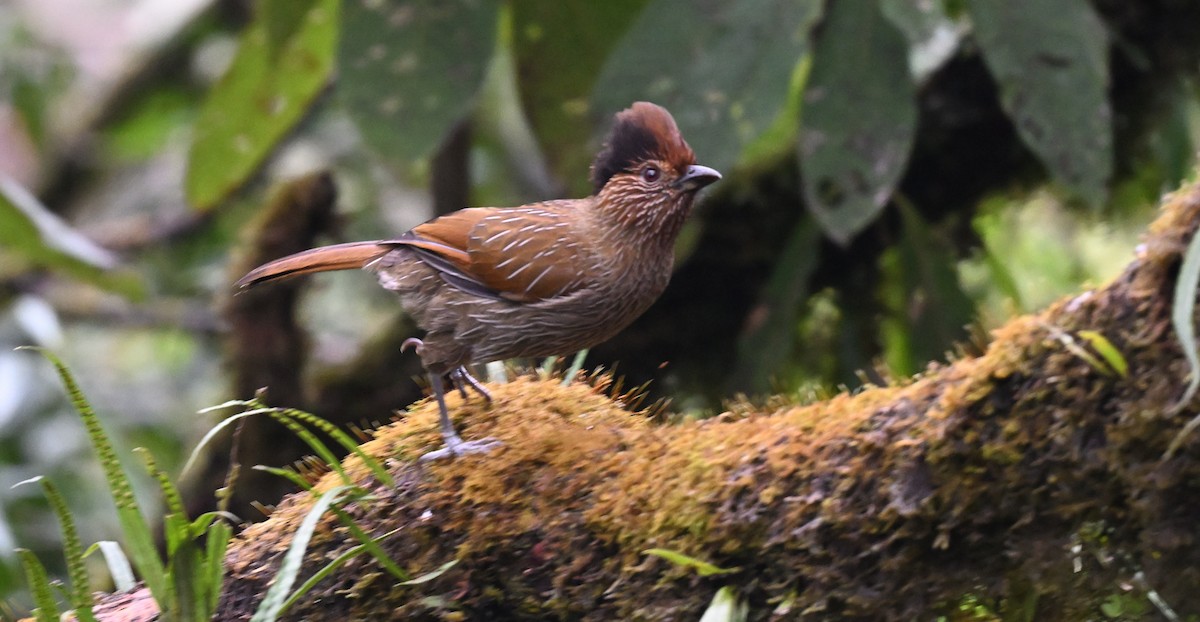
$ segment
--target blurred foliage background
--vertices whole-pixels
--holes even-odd
[[[713,413],[735,394],[803,398],[905,375],[981,348],[990,327],[1113,276],[1129,260],[1160,195],[1194,174],[1200,132],[1200,5],[1190,0],[615,0],[608,2],[533,0],[13,0],[0,4],[0,517],[0,594],[9,616],[26,605],[11,553],[19,543],[55,563],[60,538],[35,486],[9,487],[31,475],[48,474],[67,492],[88,542],[113,535],[113,518],[81,430],[45,361],[11,347],[34,343],[60,352],[127,449],[142,444],[175,468],[211,422],[195,411],[268,385],[270,399],[350,425],[384,421],[419,396],[417,359],[398,355],[398,343],[415,330],[371,277],[342,274],[231,301],[230,285],[253,260],[319,243],[391,236],[435,215],[465,206],[504,205],[588,193],[587,166],[613,113],[642,98],[668,106],[702,163],[726,173],[703,201],[679,244],[677,272],[663,300],[624,334],[588,354],[588,367],[612,368],[688,413]],[[266,427],[244,438],[243,462],[289,464],[304,451]],[[193,504],[208,505],[228,459],[219,451],[192,484]],[[284,488],[253,479],[240,484],[242,516],[254,519],[250,500],[272,501]]]

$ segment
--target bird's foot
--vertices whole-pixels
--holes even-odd
[[[403,341],[400,346],[400,352],[406,352],[409,348],[413,348],[419,356],[424,346],[423,342],[420,338],[412,337]]]
[[[489,391],[476,379],[469,372],[465,366],[460,366],[450,373],[450,378],[460,393],[464,400],[469,397],[465,387],[470,386],[490,404],[493,400]]]
[[[419,462],[427,462],[444,458],[487,453],[504,445],[502,441],[492,437],[471,441],[464,441],[458,437],[446,438],[445,447],[424,454],[419,458]]]

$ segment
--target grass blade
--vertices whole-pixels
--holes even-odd
[[[746,603],[738,598],[734,589],[728,585],[719,589],[708,607],[700,619],[700,622],[745,622],[748,617],[748,608]]]
[[[198,458],[202,449],[218,434],[224,429],[234,422],[243,418],[268,412],[273,409],[265,408],[259,408],[228,417],[217,424],[204,435],[193,450],[181,471],[180,478],[187,474]],[[230,402],[213,409],[226,407],[236,402]],[[200,412],[204,412],[212,409],[205,409]]]
[[[583,349],[576,353],[570,365],[563,376],[562,386],[569,386],[576,376],[582,367],[590,349]]]
[[[1172,324],[1179,338],[1183,352],[1188,362],[1190,370],[1190,378],[1188,386],[1180,400],[1172,409],[1173,413],[1180,410],[1193,399],[1200,386],[1200,353],[1197,349],[1194,320],[1195,301],[1198,287],[1200,289],[1200,235],[1193,235],[1184,255],[1184,260],[1176,282],[1172,310]]]
[[[283,478],[288,480],[304,491],[312,491],[312,487],[311,483],[298,473],[288,468],[272,467],[261,465],[257,465],[252,468],[256,470],[269,473]]]
[[[394,480],[384,467],[377,460],[363,452],[359,443],[338,427],[316,415],[295,409],[286,408],[278,410],[282,414],[303,422],[323,432],[328,435],[350,452],[358,456],[373,473],[378,481],[389,487],[395,487]]]
[[[381,540],[374,539],[357,525],[349,514],[335,506],[332,510],[370,555],[394,577],[401,581],[407,581],[411,579],[408,573],[399,567],[382,549],[378,544]]]
[[[310,577],[294,592],[282,606],[281,611],[285,611],[322,580],[327,577],[348,561],[363,553],[367,549],[363,543],[351,548],[339,555]],[[394,530],[380,537],[381,540],[399,531]]]
[[[1120,351],[1102,334],[1096,331],[1088,330],[1080,330],[1078,333],[1080,337],[1084,339],[1103,357],[1105,361],[1120,377],[1124,378],[1128,377],[1128,362]]]
[[[168,522],[167,529],[177,534],[183,531],[183,538],[176,536],[176,542],[168,557],[168,561],[172,583],[175,587],[176,608],[181,620],[206,620],[212,618],[204,608],[208,600],[200,596],[201,588],[199,584],[201,559],[197,543],[186,537],[187,523],[186,517],[170,514],[168,518],[179,519]]]
[[[136,580],[128,559],[116,541],[98,541],[94,547],[99,549],[103,555],[110,575],[118,592],[128,592],[136,588]]]
[[[644,554],[657,556],[677,565],[694,569],[701,576],[708,576],[733,573],[739,571],[739,568],[731,568],[727,569],[718,567],[710,563],[673,550],[657,548],[654,548],[643,551]]]
[[[285,426],[295,435],[309,445],[320,459],[330,466],[330,468],[338,474],[344,485],[352,487],[354,483],[350,480],[336,455],[330,450],[326,444],[297,420],[286,414],[279,409],[272,409],[268,411],[268,415]]]
[[[223,410],[228,408],[239,407],[243,408],[250,407],[250,403],[246,400],[230,400],[220,404],[203,408],[198,411],[198,414],[208,414],[219,410]]]
[[[555,355],[552,355],[545,358],[538,369],[538,376],[539,380],[549,380],[553,375],[554,370],[558,363],[559,357]]]
[[[218,521],[211,526],[207,533],[205,558],[206,572],[204,578],[209,611],[215,612],[219,603],[219,599],[224,576],[224,556],[232,536],[232,528],[229,523]]]
[[[1195,234],[1192,238],[1185,252],[1183,264],[1177,277],[1172,310],[1172,324],[1178,336],[1181,348],[1189,364],[1189,383],[1181,399],[1168,411],[1172,414],[1178,413],[1193,400],[1200,385],[1200,354],[1196,340],[1194,320],[1195,301],[1197,290],[1200,286],[1200,234]],[[1163,456],[1164,460],[1170,458],[1182,443],[1200,424],[1200,414],[1190,420],[1175,436]]]
[[[445,563],[435,570],[423,574],[417,577],[399,584],[406,586],[419,585],[436,579],[458,563],[457,559]]]
[[[291,589],[300,571],[307,546],[322,515],[344,494],[354,488],[351,486],[340,486],[330,490],[319,497],[296,531],[273,582],[252,618],[250,622],[274,622],[283,611],[283,607],[289,600]]]

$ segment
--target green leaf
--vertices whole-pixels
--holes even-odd
[[[395,487],[395,481],[378,460],[364,452],[359,444],[342,430],[333,424],[313,414],[295,409],[285,408],[278,411],[283,415],[305,423],[321,431],[332,438],[349,452],[354,454],[368,467],[379,482],[386,486]]]
[[[158,483],[167,507],[167,513],[186,517],[187,513],[182,497],[178,489],[168,476],[158,465],[153,455],[147,448],[137,447],[132,450],[142,461],[147,471]]]
[[[269,622],[277,619],[283,610],[283,606],[288,602],[291,589],[301,569],[306,548],[322,515],[344,494],[352,490],[352,486],[339,486],[328,491],[318,498],[293,535],[291,542],[271,585],[250,622]]]
[[[897,375],[906,376],[916,372],[929,361],[939,359],[958,341],[966,337],[965,327],[974,317],[974,305],[959,283],[956,258],[950,243],[929,227],[911,205],[901,200],[899,206],[903,219],[903,236],[899,244],[885,252],[881,259],[883,275],[882,297],[889,312],[881,323],[885,346],[885,356],[891,370]]]
[[[37,622],[57,622],[61,616],[57,606],[46,570],[44,566],[32,551],[25,549],[16,549],[18,555],[36,607],[34,612]]]
[[[902,31],[909,43],[910,49],[908,57],[911,74],[922,83],[955,55],[966,29],[962,25],[951,18],[942,2],[906,2],[884,1],[879,4],[884,16]]]
[[[224,560],[225,552],[232,536],[232,527],[227,522],[217,521],[208,530],[205,541],[206,548],[205,561],[207,572],[203,575],[207,594],[209,611],[215,612],[219,603],[219,599],[225,571]]]
[[[569,386],[573,382],[583,365],[589,350],[586,348],[577,352],[573,358],[571,363],[564,374],[562,381],[562,386]]]
[[[180,619],[199,620],[211,619],[211,615],[205,615],[208,602],[207,593],[200,593],[205,589],[201,582],[206,576],[202,570],[203,559],[196,542],[185,537],[177,540],[168,555],[168,566],[170,570],[170,578],[175,589],[176,609],[180,614]],[[167,515],[166,529],[178,534],[187,535],[187,519],[176,515]]]
[[[1176,281],[1172,309],[1172,324],[1180,341],[1181,348],[1189,364],[1190,376],[1187,388],[1171,412],[1178,412],[1194,398],[1200,386],[1200,353],[1196,339],[1195,322],[1195,304],[1197,292],[1200,288],[1200,234],[1194,234],[1185,252],[1183,263]]]
[[[400,3],[377,0],[349,0],[344,7],[344,25],[339,54],[339,94],[367,144],[402,173],[415,176],[427,169],[428,160],[452,127],[470,112],[495,46],[499,1],[495,0],[416,0]]]
[[[346,527],[353,537],[358,540],[367,552],[390,574],[399,581],[408,581],[411,577],[391,559],[379,545],[382,539],[374,539],[355,523],[353,519],[349,514],[337,507],[333,507],[332,511]]]
[[[806,293],[809,279],[816,266],[820,244],[820,232],[813,219],[805,218],[797,224],[775,264],[770,278],[751,316],[762,318],[749,326],[738,339],[733,386],[742,391],[763,392],[769,388],[769,380],[783,368],[796,343],[796,319]]]
[[[133,298],[141,298],[144,293],[140,279],[126,271],[117,271],[118,261],[116,256],[71,227],[48,209],[26,189],[5,175],[0,174],[0,267],[0,277],[14,277],[18,272],[34,268],[44,268],[63,273],[84,282]]]
[[[173,588],[168,581],[165,567],[154,543],[153,533],[142,514],[128,476],[121,465],[114,448],[98,417],[86,399],[67,367],[53,352],[40,348],[26,348],[38,351],[53,364],[72,404],[84,422],[89,438],[97,455],[118,512],[118,517],[132,560],[162,611],[169,612],[173,610],[175,601]]]
[[[118,592],[128,592],[136,587],[136,580],[128,559],[118,543],[111,541],[99,541],[94,545],[104,556],[106,565],[115,587]]]
[[[968,0],[967,7],[983,58],[999,88],[1001,102],[1021,137],[1056,179],[1092,205],[1104,203],[1113,167],[1113,140],[1112,113],[1107,93],[1109,87],[1108,44],[1104,23],[1087,0]]]
[[[816,36],[813,65],[805,92],[799,145],[803,192],[807,204],[829,238],[843,245],[874,220],[888,202],[905,171],[914,139],[917,119],[916,88],[908,70],[906,40],[899,30],[881,14],[877,2],[833,2]]]
[[[458,563],[458,560],[452,560],[443,564],[438,568],[401,583],[398,585],[410,586],[423,584],[431,581],[439,577]]]
[[[189,472],[201,455],[204,447],[223,430],[237,421],[244,418],[269,412],[274,409],[268,408],[260,408],[236,414],[224,419],[208,430],[190,454],[181,471],[181,477]],[[242,401],[237,401],[201,410],[201,414],[233,405],[240,405],[244,406],[248,403]]]
[[[1110,376],[1114,375],[1114,371],[1106,364],[1078,343],[1072,336],[1056,326],[1049,324],[1044,325],[1059,342],[1073,355],[1080,359],[1097,372],[1105,376]]]
[[[81,622],[94,622],[95,618],[92,611],[93,601],[86,565],[84,559],[84,550],[73,519],[65,499],[54,484],[48,479],[38,478],[62,529],[64,554],[70,580],[69,593],[71,604]]]
[[[808,32],[820,15],[822,2],[815,0],[744,0],[736,3],[713,0],[655,0],[647,6],[605,64],[591,96],[596,113],[607,115],[628,107],[634,100],[649,100],[671,109],[683,135],[697,153],[698,162],[728,173],[788,109],[794,75],[808,48]]]
[[[9,95],[11,105],[19,115],[32,142],[44,153],[48,141],[47,118],[53,107],[51,103],[53,98],[50,85],[44,84],[45,80],[26,75],[30,70],[39,71],[44,69],[34,70],[32,66],[23,69],[22,65],[42,65],[44,61],[37,63],[14,63],[7,65],[5,79],[9,84]],[[10,39],[5,46],[11,45]],[[8,48],[11,54],[13,48]]]
[[[1172,309],[1172,325],[1180,341],[1180,346],[1189,364],[1189,380],[1188,385],[1180,399],[1170,410],[1172,414],[1177,413],[1191,403],[1200,387],[1200,353],[1196,339],[1195,322],[1195,303],[1197,292],[1200,287],[1200,234],[1194,234],[1184,254],[1183,264],[1176,281]],[[1175,435],[1163,457],[1168,458],[1173,455],[1180,445],[1200,424],[1200,415],[1196,415]]]
[[[287,480],[302,490],[312,491],[312,485],[306,478],[290,468],[273,467],[265,465],[256,465],[251,469],[268,473],[282,478]]]
[[[1120,595],[1114,594],[1108,597],[1100,606],[1101,611],[1106,617],[1115,619],[1121,617],[1123,613],[1123,601]]]
[[[175,138],[179,127],[191,125],[194,121],[199,104],[193,94],[185,86],[172,84],[157,87],[152,91],[135,98],[125,110],[106,127],[102,128],[105,149],[103,158],[112,158],[119,163],[140,163],[151,159],[166,149]]]
[[[591,137],[592,121],[589,117],[588,100],[594,83],[607,56],[646,4],[648,0],[613,0],[605,2],[564,2],[560,0],[523,0],[513,3],[513,49],[517,64],[518,88],[527,118],[545,153],[547,162],[560,179],[564,179],[577,195],[591,191],[586,174],[593,152],[588,143]]]
[[[281,613],[287,610],[321,581],[331,575],[340,567],[350,560],[364,553],[366,547],[360,544],[348,549],[336,557],[302,583],[290,597],[284,602],[280,608]]]
[[[295,591],[283,605],[281,611],[285,611],[322,580],[330,575],[351,559],[364,553],[367,547],[363,544],[359,544],[340,554],[311,576]],[[397,533],[400,529],[395,529],[381,536],[375,541],[382,541]]]
[[[700,622],[743,622],[748,619],[748,606],[746,602],[738,598],[736,591],[731,586],[724,586],[717,591],[709,605],[700,619]]]
[[[1120,351],[1102,334],[1096,331],[1086,330],[1079,330],[1078,335],[1084,339],[1100,354],[1111,369],[1117,373],[1121,378],[1128,377],[1128,365],[1127,361]]]
[[[268,155],[303,116],[328,82],[333,68],[339,24],[340,0],[262,0],[255,19],[242,35],[238,50],[227,72],[209,94],[201,109],[194,132],[185,184],[185,193],[190,205],[199,210],[210,210],[248,181]]]
[[[303,426],[300,422],[278,409],[270,409],[267,414],[285,427],[308,445],[333,471],[337,473],[344,484],[349,486],[353,485],[339,459],[319,437]]]
[[[643,550],[644,554],[657,556],[677,565],[689,568],[693,568],[702,577],[738,572],[741,568],[731,568],[727,569],[718,567],[710,563],[673,550],[657,548]]]

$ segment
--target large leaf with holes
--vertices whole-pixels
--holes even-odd
[[[513,4],[513,46],[517,65],[518,87],[525,112],[554,172],[578,194],[589,190],[587,170],[592,153],[589,141],[592,131],[588,97],[605,60],[648,0],[615,0],[608,2],[564,2],[560,0],[522,0]]]
[[[962,23],[951,16],[942,2],[884,1],[879,4],[885,17],[901,30],[908,40],[910,49],[908,58],[911,72],[918,83],[922,83],[954,56],[967,28]]]
[[[1023,140],[1057,180],[1094,206],[1104,202],[1113,166],[1112,114],[1108,98],[1108,43],[1103,22],[1087,0],[969,0],[967,7],[984,61],[999,87],[1001,102]]]
[[[872,222],[889,200],[906,167],[914,138],[917,116],[915,86],[909,74],[906,38],[879,10],[877,2],[833,2],[815,38],[813,64],[804,97],[800,144],[803,193],[808,206],[829,238],[843,244]]]
[[[495,48],[499,0],[415,0],[401,3],[378,0],[349,0],[344,8],[344,29],[339,56],[339,91],[349,113],[358,125],[366,142],[400,173],[412,175],[427,171],[429,159],[451,128],[470,111]]]
[[[790,131],[771,132],[782,119],[787,129],[795,115],[786,115],[790,93],[796,90],[798,66],[807,49],[809,29],[821,13],[819,0],[742,0],[734,3],[717,0],[655,0],[646,7],[606,63],[592,93],[595,112],[610,115],[637,100],[649,100],[671,109],[683,134],[697,154],[698,162],[727,172],[765,136],[781,134],[790,139]]]
[[[193,207],[203,210],[212,208],[251,178],[268,155],[304,115],[327,83],[333,67],[338,33],[340,0],[263,0],[253,21],[242,35],[237,52],[229,68],[205,100],[194,130],[185,183],[186,198]]]

